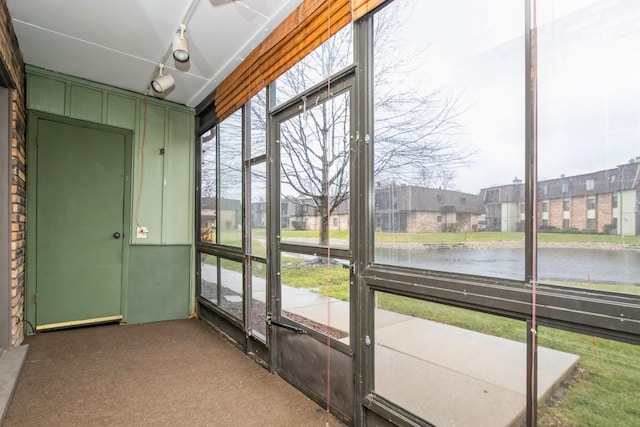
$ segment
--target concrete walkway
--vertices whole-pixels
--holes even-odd
[[[377,308],[375,323],[375,387],[376,393],[438,426],[509,426],[524,416],[526,405],[526,344]],[[289,311],[325,325],[330,315],[330,326],[348,332],[349,303],[316,295],[312,298],[305,296],[299,299],[300,288],[287,296]],[[545,399],[573,369],[580,358],[576,355],[538,347],[538,399]],[[348,343],[348,337],[341,341]]]
[[[526,408],[526,367],[527,353],[526,344],[377,308],[375,322],[375,391],[380,395],[438,426],[507,426],[519,420]],[[349,302],[326,297],[305,289],[283,286],[282,309],[349,334]],[[538,347],[538,398],[544,400],[571,371],[580,358],[576,355]],[[254,298],[259,299],[265,295],[264,281],[254,280]],[[242,283],[235,277],[225,277],[240,273],[224,272],[223,283]],[[349,343],[348,337],[341,340]]]
[[[0,348],[0,425],[3,425],[3,421],[10,403],[28,351],[28,345],[22,345],[11,349],[4,349]]]

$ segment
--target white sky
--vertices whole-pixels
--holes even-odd
[[[538,102],[539,180],[612,168],[640,155],[640,0],[536,0],[537,22],[539,26],[539,67]],[[406,24],[397,29],[396,36],[401,38],[407,51],[426,48],[426,57],[416,61],[415,75],[406,81],[425,81],[429,91],[439,88],[458,97],[465,110],[462,115],[463,135],[457,138],[458,143],[476,153],[473,165],[457,172],[454,188],[475,194],[483,187],[510,183],[514,177],[523,178],[525,125],[524,104],[524,1],[504,0],[475,1],[400,0],[396,3],[411,3],[414,8]]]

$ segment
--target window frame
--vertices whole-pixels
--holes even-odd
[[[354,261],[352,269],[355,280],[351,306],[352,320],[352,340],[357,358],[356,374],[359,378],[356,388],[364,406],[375,408],[380,413],[395,414],[384,401],[370,394],[372,390],[367,363],[372,361],[365,339],[372,330],[373,294],[378,291],[430,301],[530,322],[532,317],[533,268],[534,222],[536,205],[535,186],[539,185],[533,168],[535,153],[533,142],[533,109],[531,99],[532,87],[528,75],[523,78],[527,96],[526,116],[525,162],[527,166],[525,181],[525,263],[523,280],[511,280],[457,273],[449,273],[373,263],[373,235],[376,227],[374,186],[372,175],[369,171],[373,157],[373,148],[369,140],[372,130],[372,69],[373,57],[372,50],[373,12],[354,23],[354,53],[359,69],[355,64],[340,72],[338,76],[353,73],[355,77],[353,102],[356,140],[352,176],[358,197],[352,196],[349,205],[351,215],[360,219],[350,232],[352,257]],[[640,335],[638,328],[639,298],[631,295],[595,290],[587,290],[536,282],[536,319],[538,324],[640,345]],[[196,254],[203,253],[242,262],[244,249],[200,242],[199,238],[200,210],[199,178],[200,152],[196,149]],[[525,0],[526,25],[524,53],[529,71],[531,58],[530,0]],[[273,199],[268,189],[266,201],[272,205],[266,209],[272,216],[269,225],[280,227],[279,220],[273,219],[281,207],[281,202]],[[271,117],[294,104],[295,99],[286,102],[266,114]],[[215,117],[203,116],[198,132],[215,122]],[[275,143],[267,131],[267,153]],[[313,249],[291,245],[290,250],[304,251]],[[199,267],[196,267],[198,296],[200,292]],[[569,182],[563,182],[562,193],[569,192]],[[243,194],[243,212],[247,212],[246,199]],[[543,184],[542,193],[547,195],[548,185]],[[400,409],[403,417],[410,417]],[[274,177],[268,172],[268,180]],[[247,225],[243,222],[243,234]],[[267,255],[269,262],[275,261]]]

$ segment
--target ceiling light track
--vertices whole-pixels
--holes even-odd
[[[154,92],[158,94],[165,93],[175,86],[175,81],[170,74],[164,74],[163,70],[167,61],[171,56],[179,63],[184,64],[188,62],[190,58],[188,39],[185,34],[187,25],[199,3],[200,0],[192,0],[180,24],[178,29],[173,35],[171,45],[161,60],[157,68],[154,70],[150,85]],[[147,94],[149,92],[147,87]]]

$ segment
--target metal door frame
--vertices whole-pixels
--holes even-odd
[[[268,115],[269,130],[267,147],[268,163],[267,175],[268,187],[267,199],[270,203],[269,212],[269,266],[268,270],[269,278],[268,285],[271,291],[270,310],[272,319],[278,323],[297,329],[301,325],[282,317],[281,306],[282,299],[280,274],[281,252],[292,251],[301,253],[320,254],[330,251],[331,257],[347,259],[353,267],[357,261],[356,256],[357,203],[357,144],[357,122],[356,109],[357,97],[355,75],[355,67],[351,66],[334,76],[331,83],[331,93],[327,94],[327,82],[322,82],[271,111]],[[323,248],[319,246],[306,246],[280,242],[281,229],[280,206],[280,152],[279,135],[281,123],[303,113],[306,99],[312,99],[313,103],[307,105],[309,109],[323,102],[329,102],[335,95],[349,93],[350,133],[351,137],[349,154],[350,182],[349,213],[350,217],[349,232],[349,248]],[[350,268],[351,283],[350,302],[350,344],[345,344],[333,339],[329,340],[332,367],[331,372],[332,381],[336,380],[333,370],[349,371],[350,375],[342,375],[342,384],[331,388],[331,395],[344,393],[348,394],[350,399],[356,399],[353,380],[356,375],[355,351],[359,337],[357,313],[355,309],[359,301],[354,268]],[[312,385],[298,379],[284,370],[278,356],[283,350],[283,341],[295,337],[296,333],[289,330],[272,325],[269,336],[270,368],[322,406],[326,406],[326,397],[316,391]],[[324,357],[327,353],[327,337],[318,332],[310,330],[303,336],[309,336],[310,340],[302,347],[312,352],[317,350]],[[332,411],[345,420],[354,420],[355,401],[350,402],[342,408],[334,406],[334,400],[331,399]]]

